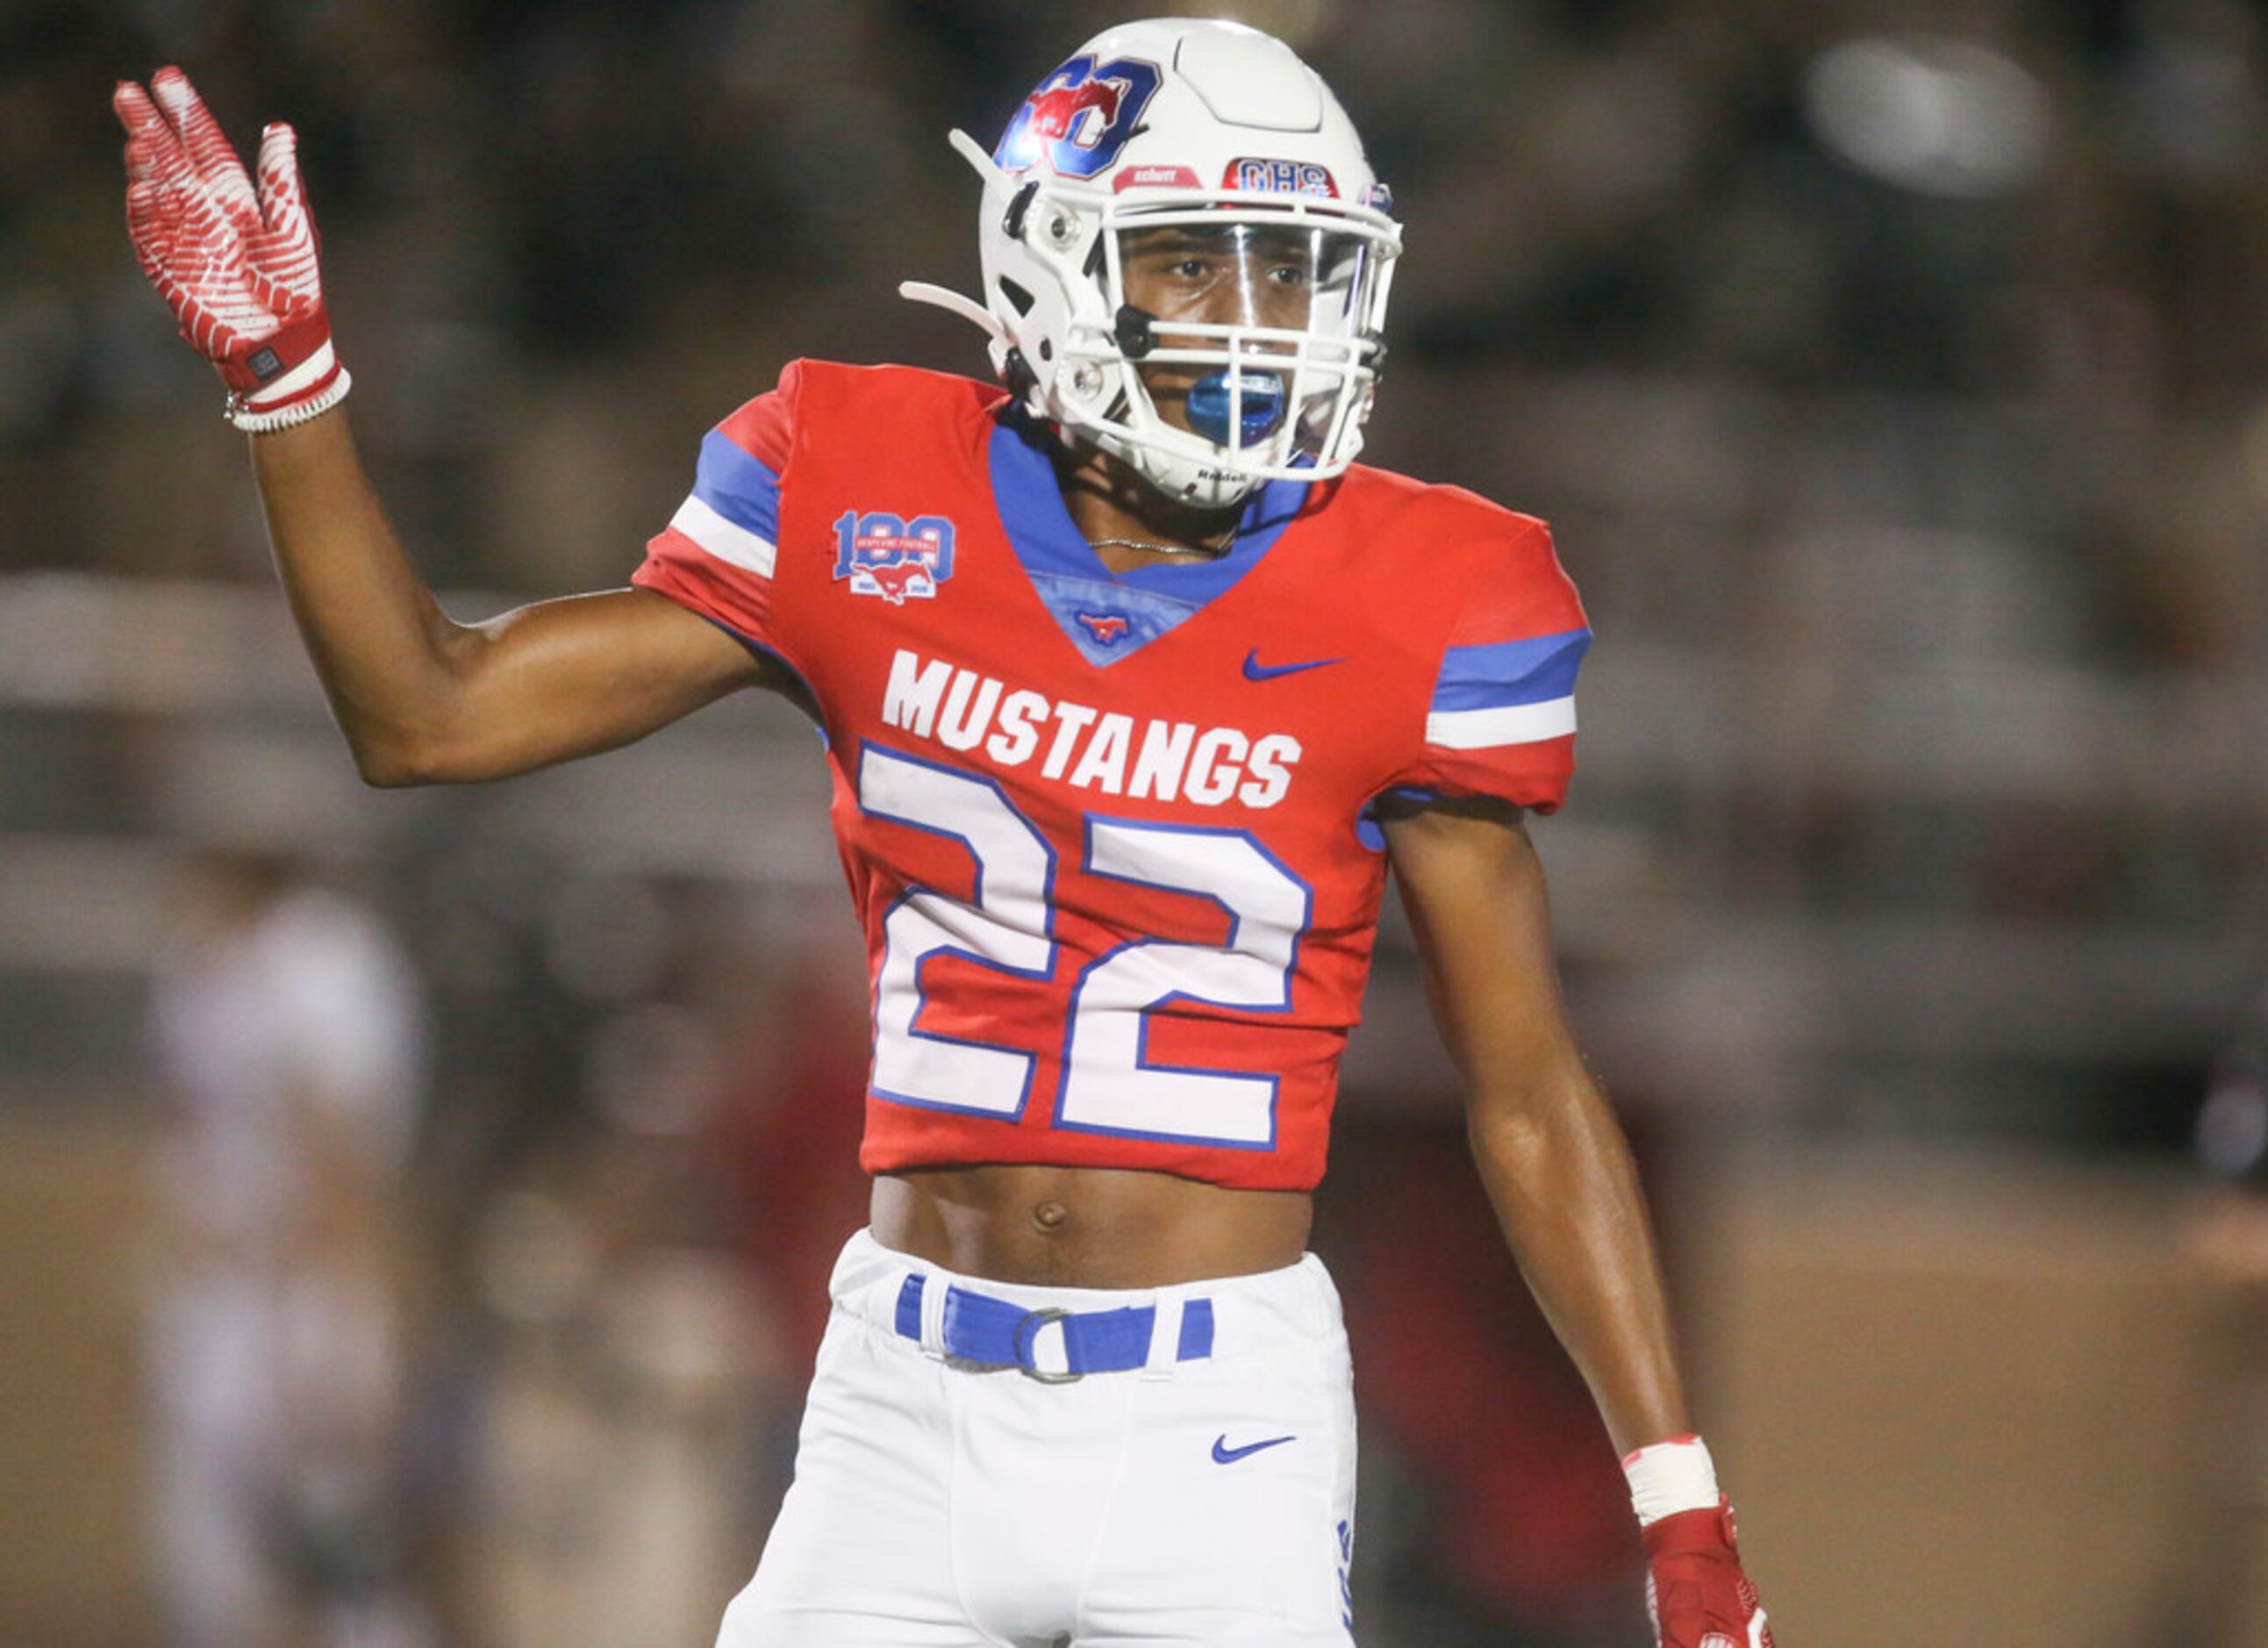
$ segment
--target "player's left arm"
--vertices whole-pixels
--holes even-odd
[[[1515,811],[1506,802],[1440,800],[1424,804],[1381,802],[1391,861],[1421,957],[1432,1012],[1464,1083],[1469,1137],[1481,1176],[1506,1238],[1546,1315],[1590,1386],[1617,1451],[1624,1452],[1691,1430],[1672,1347],[1666,1300],[1647,1212],[1624,1133],[1578,1051],[1561,1001],[1543,868]]]
[[[1768,1648],[1771,1638],[1734,1548],[1730,1512],[1719,1492],[1706,1450],[1691,1433],[1651,1222],[1624,1132],[1577,1048],[1560,994],[1543,868],[1513,807],[1488,799],[1380,802],[1390,859],[1419,952],[1434,1018],[1463,1080],[1470,1148],[1504,1234],[1543,1310],[1587,1381],[1627,1470],[1652,1561],[1649,1591],[1663,1648],[1696,1648],[1719,1631],[1734,1648]]]

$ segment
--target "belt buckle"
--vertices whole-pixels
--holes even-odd
[[[1067,1320],[1074,1312],[1062,1307],[1042,1307],[1027,1312],[1014,1328],[1012,1342],[1019,1370],[1029,1378],[1044,1384],[1069,1384],[1085,1378],[1084,1373],[1069,1368],[1060,1372],[1042,1370],[1035,1364],[1035,1355],[1036,1333],[1054,1322]],[[1069,1356],[1069,1344],[1066,1337],[1065,1345],[1067,1364]]]

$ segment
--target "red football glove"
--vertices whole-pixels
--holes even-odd
[[[1731,1504],[1719,1493],[1707,1450],[1697,1437],[1680,1437],[1638,1451],[1624,1460],[1649,1556],[1647,1602],[1659,1648],[1775,1648],[1756,1587],[1742,1570]]]
[[[128,227],[144,272],[173,310],[184,337],[217,367],[230,390],[226,413],[239,428],[256,432],[302,422],[338,403],[352,381],[335,358],[321,292],[315,234],[297,165],[295,135],[288,124],[268,125],[259,151],[257,189],[185,75],[170,66],[154,75],[148,92],[132,82],[119,83],[113,105],[127,131]]]
[[[1734,1522],[1729,1501],[1721,1500],[1718,1508],[1683,1511],[1664,1518],[1642,1530],[1649,1555],[1648,1605],[1660,1648],[1775,1648],[1756,1586],[1742,1571],[1736,1547]]]

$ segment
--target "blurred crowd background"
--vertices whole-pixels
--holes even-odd
[[[943,143],[956,123],[983,136],[1112,9],[1081,0],[0,0],[0,1643],[503,1648],[706,1644],[783,1488],[829,1256],[859,1216],[865,990],[808,729],[784,706],[728,702],[630,752],[490,789],[381,794],[358,786],[275,592],[240,440],[128,253],[110,85],[179,61],[242,145],[278,118],[299,129],[358,436],[403,536],[458,617],[622,581],[685,491],[701,432],[799,354],[984,370],[976,334],[893,294],[905,277],[974,286],[974,180]],[[1655,1186],[1702,1407],[1784,1643],[2235,1646],[2268,1630],[2268,8],[2238,0],[1285,0],[1214,7],[1284,34],[1336,85],[1408,224],[1372,457],[1550,518],[1596,625],[1574,800],[1543,825],[1572,1006]],[[1400,928],[1390,925],[1355,1047],[1316,1240],[1348,1292],[1366,1426],[1357,1612],[1365,1644],[1597,1648],[1640,1641],[1639,1557],[1607,1441],[1493,1237]]]

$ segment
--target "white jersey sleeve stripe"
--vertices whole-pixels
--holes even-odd
[[[773,577],[777,551],[774,543],[725,518],[697,496],[688,495],[672,518],[669,525],[718,559],[768,580]]]
[[[1572,735],[1577,730],[1574,698],[1568,696],[1536,703],[1479,709],[1433,712],[1427,716],[1425,735],[1428,745],[1449,750],[1476,750],[1541,742]]]

